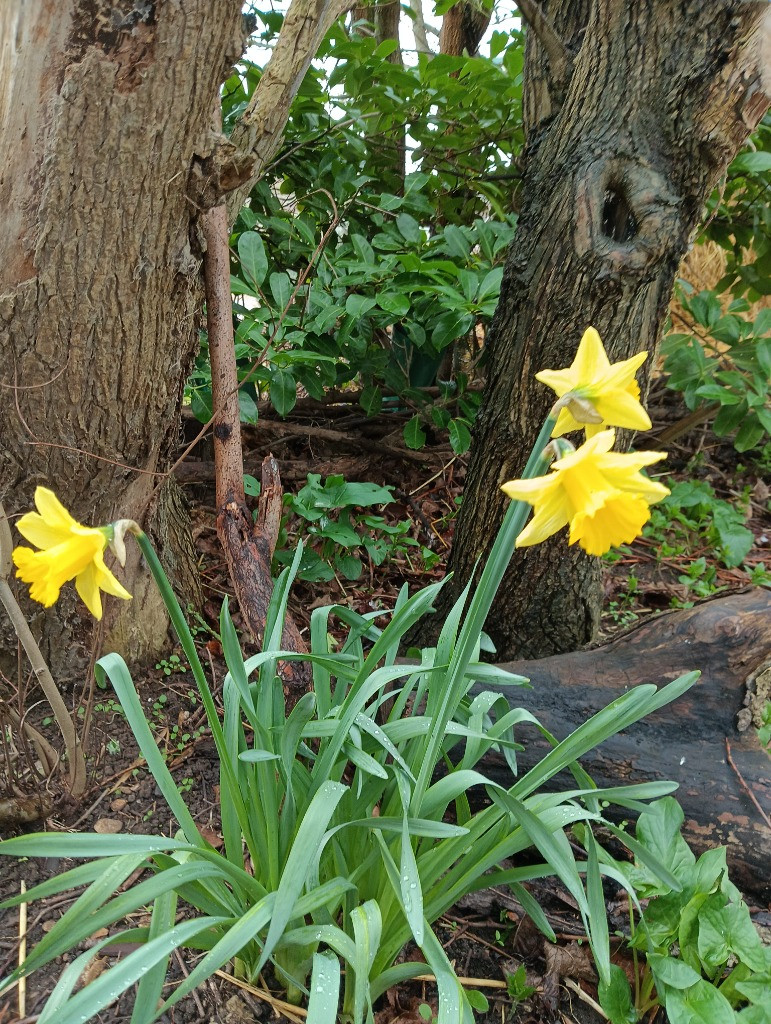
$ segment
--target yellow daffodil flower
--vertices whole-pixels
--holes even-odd
[[[599,335],[594,328],[590,327],[584,333],[572,365],[564,370],[544,370],[536,374],[536,379],[547,385],[561,398],[571,394],[576,400],[560,411],[552,436],[558,437],[572,431],[585,428],[587,439],[609,426],[646,430],[652,427],[647,413],[639,401],[640,390],[635,378],[635,373],[647,357],[647,352],[641,352],[630,358],[614,364],[610,363]]]
[[[13,559],[17,569],[17,577],[30,585],[30,597],[49,608],[55,603],[65,582],[74,579],[77,591],[91,613],[97,620],[102,618],[101,590],[123,599],[131,599],[130,595],[106,567],[103,556],[112,534],[112,527],[92,528],[79,524],[62,505],[51,490],[38,486],[35,493],[35,504],[38,511],[24,514],[15,525],[23,537],[42,550],[36,551],[21,545],[13,550]]]
[[[635,540],[650,515],[649,505],[670,494],[667,488],[643,475],[641,469],[666,457],[664,453],[644,452],[625,454],[610,451],[615,439],[615,430],[608,430],[595,434],[576,451],[553,463],[547,476],[508,482],[501,487],[510,498],[524,501],[534,506],[534,517],[517,538],[516,547],[535,545],[553,535],[566,525],[570,525],[569,544],[578,543],[590,555],[603,555],[612,547]]]

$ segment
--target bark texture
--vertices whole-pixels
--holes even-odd
[[[539,6],[572,59],[554,59],[560,47],[542,46],[536,31],[528,32],[524,94],[527,142],[523,163],[524,184],[518,232],[507,261],[499,305],[488,339],[488,376],[483,406],[476,425],[465,492],[450,563],[456,579],[442,593],[448,609],[489,547],[506,502],[499,484],[518,475],[554,395],[532,378],[539,369],[569,365],[585,327],[597,327],[613,362],[645,348],[655,353],[680,259],[692,241],[707,197],[728,163],[768,108],[771,83],[769,68],[770,5],[752,0],[647,0],[632,4],[618,0],[552,0]],[[515,556],[487,624],[501,657],[538,657],[575,648],[593,637],[599,616],[599,562],[567,547],[562,536]]]
[[[530,678],[532,690],[503,691],[512,705],[527,708],[560,740],[632,687],[645,683],[663,684],[691,670],[702,670],[701,679],[681,698],[581,757],[581,763],[599,787],[671,779],[681,786],[675,794],[685,813],[684,836],[697,853],[721,844],[727,847],[731,878],[746,895],[765,901],[771,897],[768,854],[771,844],[771,762],[750,725],[753,705],[768,699],[771,676],[767,668],[771,654],[771,594],[762,588],[707,602],[687,611],[671,612],[640,625],[609,644],[589,651],[505,664],[506,669]],[[548,743],[532,728],[517,736],[526,748],[516,756],[521,775],[548,753]],[[509,786],[511,774],[503,758],[493,753],[485,757],[485,773]],[[571,789],[576,781],[566,771],[550,782],[548,789]]]
[[[491,20],[492,8],[487,9],[475,0],[461,0],[446,12],[443,18],[439,41],[440,53],[461,56],[464,52],[470,56],[477,55],[479,44]]]
[[[183,386],[195,351],[202,294],[196,208],[186,193],[191,166],[205,158],[211,147],[210,116],[220,83],[242,50],[240,0],[70,0],[57,4],[43,0],[12,0],[0,9],[0,203],[11,229],[0,234],[0,333],[3,355],[0,413],[0,491],[10,515],[28,507],[36,484],[51,485],[80,520],[96,523],[131,516],[153,529],[148,509],[167,505],[159,488],[176,436]],[[117,644],[131,657],[165,642],[165,617],[135,551],[122,577],[135,599],[110,610],[106,643]],[[44,650],[58,678],[78,672],[77,647],[89,644],[90,624],[67,587],[61,604],[45,613]]]

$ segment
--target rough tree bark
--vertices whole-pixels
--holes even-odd
[[[487,9],[475,0],[461,0],[446,12],[443,18],[439,39],[439,48],[441,53],[460,56],[465,52],[470,56],[477,55],[479,44],[491,20],[492,8]]]
[[[29,505],[36,483],[53,485],[78,517],[98,524],[119,515],[139,520],[156,539],[166,568],[184,598],[198,593],[195,557],[178,486],[165,475],[177,437],[183,388],[197,344],[203,289],[201,259],[205,245],[201,217],[224,201],[233,215],[278,149],[291,102],[325,32],[350,5],[344,0],[292,0],[274,51],[253,98],[229,140],[210,127],[219,86],[244,48],[240,0],[118,0],[66,0],[53,16],[50,2],[16,0],[0,7],[0,205],[8,214],[0,244],[0,328],[6,336],[3,387],[8,399],[0,404],[0,493],[11,516]],[[102,644],[137,658],[158,651],[166,642],[166,615],[135,549],[123,577],[135,600],[109,609]],[[68,587],[55,610],[30,610],[57,679],[78,676],[88,660],[91,626]]]
[[[168,553],[170,538],[186,539],[168,482],[157,490],[176,442],[183,386],[197,345],[202,292],[196,206],[187,195],[191,164],[209,152],[211,111],[220,83],[242,51],[241,0],[196,0],[156,3],[151,0],[68,0],[57,5],[39,0],[13,0],[0,6],[0,201],[5,225],[0,237],[0,333],[3,355],[0,413],[0,490],[10,515],[28,507],[36,484],[52,485],[77,517],[96,524],[120,516],[164,523],[160,533]],[[111,608],[106,641],[132,655],[165,643],[166,619],[134,549],[122,577],[135,599]],[[61,680],[78,673],[86,660],[91,625],[67,587],[61,604],[43,614],[30,611],[55,675]],[[183,549],[176,565],[186,564]]]
[[[488,376],[483,406],[476,426],[466,486],[451,559],[455,581],[442,592],[448,608],[489,546],[506,504],[499,484],[519,474],[553,395],[532,379],[540,368],[569,365],[585,327],[597,327],[613,361],[657,346],[680,259],[693,239],[705,201],[727,165],[768,107],[771,85],[769,50],[771,7],[756,0],[646,0],[550,0],[539,5],[529,0],[519,6],[532,23],[526,50],[524,104],[527,137],[519,227],[506,266],[499,306],[488,339]],[[599,562],[567,547],[562,534],[552,542],[516,554],[487,624],[501,657],[536,657],[576,648],[594,635],[599,613]]]

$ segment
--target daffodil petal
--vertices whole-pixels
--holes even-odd
[[[19,518],[15,524],[18,531],[25,539],[39,548],[44,550],[58,545],[65,542],[70,537],[70,530],[57,525],[53,525],[45,520],[36,512],[29,512]]]
[[[607,390],[592,400],[595,407],[606,423],[611,423],[615,426],[639,430],[649,430],[651,426],[650,418],[641,404],[627,390]]]
[[[647,502],[642,498],[631,497],[617,492],[617,496],[608,498],[601,507],[589,514],[582,512],[578,513],[571,522],[569,544],[578,543],[588,554],[599,556],[605,554],[612,547],[633,541],[639,534],[650,516],[650,510]]]
[[[604,422],[597,424],[591,424],[587,423],[582,425],[585,431],[586,440],[589,440],[596,436],[598,432],[602,432],[606,428],[606,424]]]
[[[582,336],[571,370],[575,378],[580,382],[590,382],[605,376],[610,369],[610,364],[598,332],[592,327],[588,327]]]
[[[19,545],[12,553],[13,561],[17,568],[17,578],[30,585],[30,594],[31,598],[47,607],[51,607],[59,597],[60,588],[51,577],[46,562],[41,560],[41,553]]]
[[[35,504],[42,518],[52,527],[69,532],[72,528],[80,525],[70,514],[50,489],[38,485],[34,496]]]
[[[648,357],[647,351],[642,351],[627,359],[620,361],[609,366],[602,379],[603,388],[609,390],[621,389],[626,390],[635,380],[635,374]],[[637,389],[639,397],[639,385]]]
[[[501,485],[501,489],[512,499],[524,501],[532,505],[540,496],[545,495],[551,490],[558,488],[558,482],[556,478],[550,475],[526,479],[509,481]]]
[[[556,489],[546,495],[544,501],[537,506],[535,514],[515,541],[515,547],[519,548],[533,545],[542,542],[559,531],[569,522],[571,510],[561,490]]]
[[[575,388],[576,380],[570,369],[564,369],[562,370],[543,370],[535,374],[535,378],[549,387],[560,397]]]
[[[630,467],[637,471],[644,467],[660,461],[667,457],[667,453],[662,452],[644,451],[625,453],[618,453],[610,451],[601,458],[601,467],[603,472],[618,470],[626,472]]]
[[[585,426],[577,421],[568,408],[562,408],[559,413],[556,423],[551,436],[555,438],[561,437],[567,434],[581,429]],[[598,424],[597,429],[601,429],[602,425]]]
[[[93,561],[75,578],[76,590],[91,614],[99,621],[102,617],[102,605],[98,580],[98,571]]]
[[[666,497],[670,492],[668,488],[640,473],[632,474],[616,474],[612,472],[603,474],[610,484],[620,491],[642,497],[650,504],[654,503]]]
[[[615,429],[601,430],[588,440],[576,451],[571,453],[556,461],[552,464],[551,469],[557,471],[568,469],[581,464],[582,462],[595,460],[597,456],[601,456],[610,451],[615,441]]]
[[[94,559],[92,564],[95,570],[95,576],[98,587],[107,593],[125,600],[132,600],[132,595],[124,588],[113,574],[107,567],[104,561],[103,555],[100,552]]]

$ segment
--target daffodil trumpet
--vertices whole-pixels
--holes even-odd
[[[516,547],[524,547],[542,542],[566,526],[570,527],[569,544],[577,543],[590,555],[603,555],[612,547],[635,540],[650,516],[650,505],[669,494],[669,489],[641,474],[643,468],[665,458],[665,454],[656,452],[618,453],[611,451],[615,438],[615,430],[607,430],[594,435],[577,450],[563,456],[553,463],[547,475],[505,483],[502,488],[510,498],[528,503],[535,508],[535,516],[516,539]]]
[[[108,545],[117,546],[118,557],[125,565],[125,547],[122,539],[129,526],[139,529],[136,524],[126,520],[100,527],[87,527],[77,522],[64,507],[52,491],[39,486],[34,493],[37,511],[24,514],[16,524],[19,533],[39,550],[23,546],[15,547],[12,558],[17,570],[17,577],[30,585],[30,597],[49,608],[58,600],[62,586],[70,580],[74,580],[77,592],[92,615],[98,620],[102,617],[101,591],[125,600],[131,599],[131,595],[114,576],[104,563],[104,553]]]

